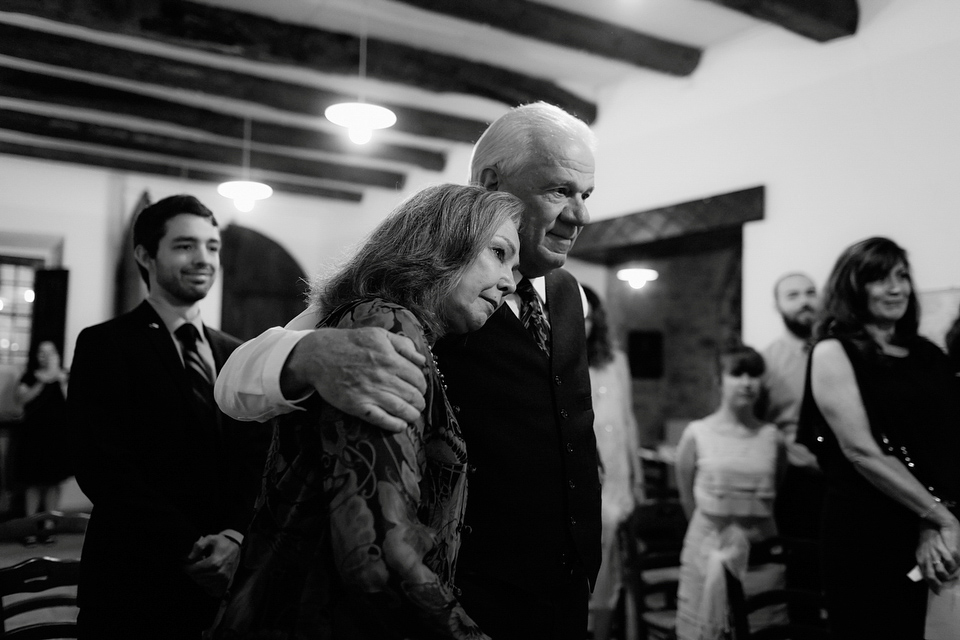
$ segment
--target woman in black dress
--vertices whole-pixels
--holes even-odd
[[[59,505],[61,483],[72,475],[69,460],[69,447],[67,441],[67,421],[66,398],[68,373],[61,365],[60,354],[52,341],[43,341],[37,347],[36,366],[29,369],[22,377],[16,391],[17,400],[24,408],[24,419],[19,432],[16,476],[25,489],[25,515],[32,515],[42,510],[56,510]]]
[[[922,639],[923,635],[927,588],[935,589],[957,573],[960,562],[960,524],[952,511],[960,491],[960,426],[953,374],[945,354],[936,346],[918,335],[919,311],[905,251],[888,238],[869,238],[848,248],[838,260],[826,286],[801,413],[801,439],[816,452],[828,486],[823,515],[821,557],[830,624],[837,640],[860,638]],[[917,565],[925,581],[914,581],[906,576]]]

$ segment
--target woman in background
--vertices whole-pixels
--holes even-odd
[[[280,417],[265,470],[264,484],[218,633],[221,638],[319,639],[486,638],[458,603],[454,581],[467,488],[467,451],[457,420],[445,393],[445,382],[430,347],[442,335],[478,330],[515,288],[519,243],[516,226],[523,204],[514,196],[473,186],[446,185],[424,189],[403,202],[372,234],[351,260],[328,281],[313,284],[307,325],[347,328],[377,326],[410,338],[425,359],[426,406],[420,418],[401,433],[390,433],[332,407],[316,394],[304,404],[306,409]]]
[[[17,474],[20,481],[25,487],[25,511],[28,516],[44,510],[56,510],[59,506],[62,483],[73,474],[70,463],[66,400],[69,373],[62,367],[59,353],[53,341],[42,341],[38,346],[36,354],[36,366],[23,375],[15,393],[16,399],[24,408],[24,418],[18,441]]]
[[[829,620],[835,638],[891,638],[915,640],[923,639],[927,592],[924,582],[913,582],[906,576],[916,564],[933,590],[956,573],[960,559],[960,524],[951,510],[960,494],[960,424],[952,365],[938,347],[918,335],[919,309],[905,250],[887,238],[873,237],[850,246],[840,256],[827,283],[814,337],[819,340],[812,351],[801,414],[799,439],[816,453],[827,483],[822,523],[821,560]]]
[[[777,536],[773,508],[777,484],[785,469],[785,443],[776,425],[758,420],[754,413],[765,365],[761,355],[750,347],[742,346],[727,351],[720,355],[721,385],[721,402],[716,412],[687,426],[678,443],[676,469],[680,499],[689,522],[681,554],[681,568],[678,595],[677,635],[680,640],[701,640],[720,637],[727,623],[725,598],[718,599],[708,586],[722,580],[723,562],[745,568],[750,544]],[[769,565],[749,569],[744,579],[744,589],[747,595],[785,586],[782,568]],[[751,616],[751,626],[755,629],[785,617],[784,607],[765,609]]]
[[[639,454],[637,425],[632,406],[631,378],[625,354],[613,346],[605,310],[599,297],[590,287],[583,286],[588,305],[585,321],[588,360],[595,417],[594,423],[599,458],[603,468],[601,513],[602,535],[602,561],[590,605],[593,621],[593,637],[597,640],[607,640],[621,580],[621,569],[616,534],[618,525],[630,514],[636,503],[643,500],[642,477]]]

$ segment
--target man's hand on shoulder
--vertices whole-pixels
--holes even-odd
[[[398,432],[417,419],[425,406],[424,396],[426,382],[421,369],[425,360],[408,338],[376,327],[352,329],[325,328],[316,330],[299,341],[290,353],[281,371],[280,388],[286,398],[298,397],[314,388],[327,402],[339,409],[389,431]]]

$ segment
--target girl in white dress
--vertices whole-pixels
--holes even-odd
[[[754,416],[754,405],[760,391],[760,378],[765,368],[763,357],[750,347],[739,347],[721,354],[721,403],[716,412],[687,426],[678,445],[676,467],[679,493],[689,524],[681,556],[681,568],[678,598],[677,635],[680,640],[700,640],[721,637],[727,622],[725,591],[722,578],[723,564],[745,567],[750,543],[762,541],[778,535],[772,513],[777,483],[785,468],[784,440],[775,425],[762,422]],[[743,579],[746,595],[783,586],[782,569],[772,565],[749,570]],[[754,628],[784,618],[784,609],[764,610],[750,619]]]

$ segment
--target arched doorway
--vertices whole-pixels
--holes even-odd
[[[223,280],[221,329],[243,340],[253,338],[269,327],[283,325],[305,308],[305,273],[299,265],[281,245],[252,229],[233,224],[222,230],[222,276]]]

